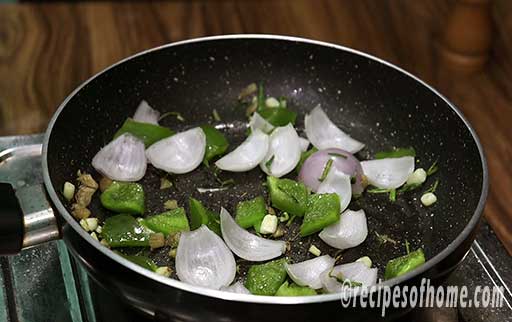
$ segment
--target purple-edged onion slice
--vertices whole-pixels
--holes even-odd
[[[239,257],[251,261],[266,261],[280,256],[285,252],[286,244],[284,241],[273,240],[262,238],[250,233],[246,230],[239,226],[227,211],[227,210],[221,207],[220,218],[222,235],[228,247]]]
[[[293,170],[299,162],[301,154],[299,137],[296,131],[292,125],[288,124],[287,126],[275,128],[270,137],[269,147],[265,157],[260,164],[261,169],[267,174],[276,177],[280,177],[287,174]]]
[[[352,138],[336,126],[328,117],[318,104],[310,113],[305,116],[305,131],[309,140],[317,149],[322,150],[332,148],[337,148],[345,150],[351,153],[355,153],[361,150],[364,146],[364,144]]]
[[[256,111],[252,116],[249,123],[249,128],[250,126],[251,131],[256,131],[254,130],[258,129],[267,134],[273,131],[275,127],[272,124],[262,117]]]
[[[145,149],[143,141],[128,133],[125,133],[112,141],[102,148],[94,157],[92,161],[92,166],[103,175],[113,180],[122,181],[137,181],[143,178],[145,174],[147,166],[146,156],[144,150]]]
[[[158,121],[160,116],[160,112],[156,110],[155,110],[144,100],[142,100],[139,105],[134,115],[133,116],[133,120],[139,122],[148,123],[156,125],[158,125]]]
[[[322,282],[320,278],[321,274],[325,271],[333,268],[335,261],[335,259],[328,255],[324,255],[319,257],[318,257],[298,263],[294,264],[286,264],[286,269],[291,279],[297,284],[301,286],[308,286],[314,289],[318,289],[322,288]]]
[[[255,129],[245,141],[234,150],[223,157],[216,162],[215,165],[222,170],[236,172],[242,172],[250,170],[256,167],[266,156],[269,146],[269,136],[258,129]]]
[[[223,291],[240,294],[251,294],[249,290],[245,287],[243,283],[239,281],[238,281],[227,287],[223,287],[219,290]]]
[[[370,184],[376,187],[384,189],[394,189],[403,185],[407,180],[407,179],[414,170],[414,157],[410,156],[404,156],[406,157],[394,158],[389,158],[365,161],[361,162],[362,169]]]
[[[327,270],[321,274],[322,285],[324,290],[329,293],[338,293],[342,291],[343,283],[339,281],[347,280],[359,283],[366,287],[376,284],[377,278],[377,268],[368,268],[363,262],[354,262],[352,263],[344,264],[336,266],[331,270]]]
[[[365,240],[368,234],[367,222],[364,210],[357,211],[347,210],[341,214],[339,221],[325,228],[320,232],[319,237],[327,244],[335,248],[343,250],[357,246]]]
[[[336,169],[348,175],[355,180],[352,185],[352,193],[355,195],[361,194],[365,188],[363,182],[363,172],[359,161],[349,152],[339,149],[328,149],[315,152],[305,160],[299,174],[298,180],[302,182],[313,191],[317,191],[323,171],[329,159],[332,159],[332,164],[331,169]]]
[[[171,173],[180,174],[187,173],[198,167],[201,163],[205,154],[206,142],[206,138],[204,133],[201,128],[197,127],[186,131],[178,133],[170,137],[160,140],[149,147],[146,151],[146,156],[153,166],[157,168]]]
[[[236,263],[232,253],[219,236],[211,231],[204,225],[195,230],[181,233],[176,256],[176,271],[180,280],[194,285],[215,289],[228,286],[234,279],[236,272]]]
[[[340,202],[340,212],[343,212],[348,206],[350,202],[352,197],[351,180],[349,176],[340,171],[332,167],[324,180],[317,189],[317,193],[335,193],[339,196]]]

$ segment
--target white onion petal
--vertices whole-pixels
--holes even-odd
[[[156,168],[161,169],[170,173],[180,174],[187,173],[195,169],[202,161],[205,153],[206,143],[206,138],[204,133],[201,128],[197,127],[192,129],[182,132],[161,140],[150,146],[146,151],[146,155],[148,159]]]
[[[293,170],[299,162],[301,153],[299,137],[296,131],[292,125],[288,124],[287,126],[276,128],[270,136],[270,141],[268,150],[265,158],[261,161],[260,166],[263,171],[269,175],[276,177],[280,177],[287,174]]]
[[[251,294],[249,290],[245,287],[243,283],[239,281],[238,281],[233,284],[229,286],[225,287],[222,287],[220,290],[233,293],[244,294]]]
[[[254,130],[258,129],[267,134],[271,132],[274,130],[274,126],[260,115],[259,113],[255,112],[252,116],[249,123],[249,128],[250,126],[251,131],[256,131]]]
[[[269,145],[269,136],[261,131],[261,130],[257,129],[252,132],[246,140],[234,150],[218,160],[215,164],[217,167],[223,170],[235,172],[242,172],[250,170],[257,166],[264,158],[267,153]]]
[[[160,112],[156,110],[155,110],[144,100],[142,100],[139,105],[134,115],[133,116],[133,120],[139,122],[148,123],[156,125],[158,125],[158,121],[160,116]]]
[[[305,131],[309,140],[317,149],[322,150],[330,148],[337,148],[345,150],[351,153],[356,153],[364,147],[364,144],[352,138],[336,126],[328,117],[318,104],[310,113],[305,116]]]
[[[364,210],[355,211],[348,210],[341,214],[339,221],[325,228],[320,232],[319,237],[327,244],[335,248],[343,250],[357,246],[365,240],[368,234],[367,222]]]
[[[102,148],[94,157],[92,161],[92,166],[103,175],[113,180],[122,181],[137,181],[143,178],[145,174],[147,166],[146,156],[144,152],[145,147],[143,141],[128,133],[125,133],[112,141]]]
[[[299,142],[301,151],[303,152],[307,151],[310,143],[306,138],[299,137]]]
[[[227,210],[221,207],[220,218],[222,235],[228,247],[239,257],[251,261],[263,261],[275,258],[283,254],[286,248],[286,244],[284,241],[272,240],[262,238],[250,233],[246,230],[239,226],[227,211]]]
[[[336,279],[336,275],[341,279],[347,279],[353,282],[361,283],[363,286],[368,287],[376,284],[378,268],[369,268],[361,262],[354,262],[336,266],[331,270],[327,270],[321,274],[322,285],[324,290],[329,293],[338,293],[342,291],[343,284]]]
[[[219,289],[230,284],[234,279],[236,272],[236,263],[232,253],[220,237],[207,228],[203,224],[201,227],[193,231],[182,233],[179,242],[176,257],[176,271],[180,280],[194,285],[215,289]]]
[[[286,264],[286,269],[291,279],[297,284],[301,286],[308,286],[314,289],[318,289],[322,288],[322,282],[320,278],[321,274],[328,269],[329,271],[334,267],[335,259],[328,255],[324,255],[319,257],[318,257],[298,263],[294,264]]]
[[[352,193],[351,181],[350,177],[344,173],[336,169],[331,167],[326,177],[317,189],[317,193],[334,193],[338,194],[340,201],[340,212],[343,212],[347,208],[351,201]]]
[[[394,158],[389,158],[365,161],[361,162],[362,169],[370,184],[376,187],[384,189],[394,189],[403,185],[409,176],[414,170],[414,157],[410,156],[404,156],[406,157]]]

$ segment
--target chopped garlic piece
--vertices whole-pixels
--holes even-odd
[[[260,232],[262,234],[273,234],[277,230],[278,220],[277,216],[268,214],[264,217],[261,225]]]
[[[88,232],[90,232],[96,230],[98,226],[98,219],[96,218],[83,218],[85,219],[81,219],[79,222],[82,228]]]
[[[87,223],[85,219],[81,219],[79,222],[80,225],[84,230],[89,231]]]
[[[174,185],[173,184],[168,178],[162,177],[160,183],[160,190],[162,190],[170,188]]]
[[[410,174],[407,180],[406,184],[411,185],[419,185],[425,182],[427,175],[426,171],[422,168],[419,168],[414,171],[414,172]]]
[[[274,238],[278,238],[283,236],[285,232],[283,228],[279,227],[278,227],[275,232],[275,233],[272,234],[273,239]]]
[[[97,241],[99,241],[99,240],[95,232],[93,232],[89,235],[91,235],[91,237]]]
[[[274,97],[270,97],[265,100],[265,105],[270,108],[276,108],[280,106],[280,105],[279,101],[275,98]]]
[[[75,185],[69,182],[65,182],[63,188],[63,195],[67,201],[71,201],[73,199],[75,192]]]
[[[152,250],[155,249],[157,249],[165,246],[165,237],[163,233],[151,233],[149,237],[149,245]]]
[[[98,225],[98,219],[96,218],[86,218],[85,220],[89,229],[89,231],[95,231],[97,229]]]
[[[177,200],[173,200],[168,200],[164,202],[164,208],[168,210],[173,210],[179,207],[178,204]]]
[[[356,260],[356,262],[360,262],[362,263],[369,268],[371,268],[372,264],[372,260],[367,256],[364,256]]]
[[[431,192],[430,192],[423,194],[420,199],[423,205],[428,207],[435,203],[437,200],[437,198],[435,194]]]
[[[158,267],[155,272],[157,274],[166,277],[170,277],[172,272],[170,268],[166,266],[162,266],[164,267]]]
[[[314,255],[316,256],[320,256],[321,252],[320,249],[318,249],[315,245],[311,245],[308,251]]]

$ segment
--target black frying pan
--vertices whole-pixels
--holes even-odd
[[[299,113],[298,129],[303,128],[303,115],[319,103],[335,123],[367,146],[357,155],[359,159],[371,159],[375,152],[392,148],[414,146],[420,166],[426,168],[438,159],[439,173],[438,202],[431,208],[422,207],[419,199],[422,190],[401,195],[395,203],[390,203],[386,194],[367,194],[350,205],[351,209],[364,208],[368,218],[369,236],[362,245],[344,252],[341,262],[350,262],[364,255],[370,255],[382,276],[387,260],[404,254],[403,241],[408,240],[413,248],[423,247],[428,260],[426,264],[408,274],[387,282],[388,285],[416,283],[423,276],[440,279],[455,268],[470,247],[483,208],[487,190],[487,171],[482,149],[474,132],[458,110],[433,89],[413,76],[388,63],[362,53],[334,45],[296,38],[273,36],[243,36],[238,35],[200,39],[171,44],[133,56],[105,70],[86,82],[66,99],[54,116],[47,131],[43,152],[43,167],[46,188],[61,218],[62,234],[72,252],[88,270],[93,278],[134,306],[149,313],[180,320],[329,320],[363,320],[380,313],[375,310],[342,309],[335,294],[296,298],[281,298],[234,294],[203,289],[158,276],[120,257],[93,240],[70,215],[60,192],[64,182],[74,179],[78,169],[90,172],[99,180],[99,176],[91,166],[91,159],[99,149],[111,140],[115,132],[127,117],[131,116],[142,99],[161,112],[179,111],[187,121],[181,122],[169,116],[160,123],[178,131],[204,124],[226,124],[225,133],[234,149],[246,136],[246,111],[238,105],[236,99],[241,89],[254,81],[264,81],[269,95],[290,97],[290,107]],[[258,169],[245,173],[221,173],[222,179],[235,179],[236,186],[223,192],[200,194],[195,188],[219,186],[213,174],[204,167],[185,175],[173,176],[174,189],[159,190],[162,172],[150,166],[141,183],[145,186],[148,215],[163,211],[162,200],[177,199],[180,205],[186,205],[189,196],[193,196],[212,209],[226,208],[232,212],[241,195],[248,198],[267,193],[262,184],[265,175]],[[333,255],[337,252],[315,237],[296,239],[287,255],[293,263],[313,257],[306,251],[312,242],[325,253]],[[158,264],[174,266],[167,254],[167,248],[149,254]],[[100,206],[96,197],[91,207],[93,214],[101,218],[113,215]],[[374,232],[387,235],[402,243],[380,243]],[[221,123],[214,121],[212,115],[214,107],[222,117]],[[292,225],[284,239],[290,239],[299,226]],[[242,276],[249,263],[241,262]]]

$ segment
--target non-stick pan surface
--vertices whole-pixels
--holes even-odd
[[[387,260],[404,254],[404,241],[408,241],[412,248],[424,247],[427,258],[431,258],[447,248],[463,230],[481,206],[486,184],[483,158],[474,134],[456,110],[429,88],[414,78],[391,66],[364,55],[334,47],[296,39],[260,37],[227,37],[187,43],[153,50],[120,63],[95,77],[68,99],[53,123],[45,151],[49,177],[55,191],[60,191],[65,181],[73,180],[78,169],[92,173],[96,179],[101,177],[91,168],[91,159],[99,149],[111,140],[113,135],[126,118],[131,116],[142,99],[161,112],[179,112],[186,120],[182,122],[173,117],[162,119],[161,124],[178,131],[204,124],[222,125],[233,150],[246,136],[246,112],[237,102],[238,93],[249,83],[263,81],[269,95],[290,97],[290,107],[298,112],[298,128],[303,129],[303,115],[319,103],[336,124],[367,145],[356,157],[369,160],[376,152],[397,147],[415,147],[417,154],[417,166],[427,168],[438,159],[439,172],[425,184],[425,189],[438,178],[440,183],[437,189],[438,202],[427,209],[418,201],[424,189],[399,195],[396,202],[390,202],[386,194],[367,194],[350,204],[350,209],[364,209],[368,217],[369,236],[362,245],[344,252],[341,262],[350,262],[365,254],[371,257],[381,276]],[[171,176],[174,185],[172,189],[160,190],[160,179],[164,173],[150,166],[142,182],[146,193],[148,215],[162,212],[164,200],[177,199],[179,204],[186,206],[188,197],[193,196],[212,209],[219,210],[222,205],[233,214],[236,202],[266,193],[263,172],[258,168],[246,173],[220,173],[222,179],[235,179],[235,186],[223,192],[199,193],[196,188],[219,187],[210,169],[203,166],[189,174]],[[306,251],[313,242],[325,254],[339,254],[316,237],[297,237],[286,254],[293,263],[314,257]],[[160,264],[174,266],[165,249],[152,252],[145,251]],[[104,218],[113,214],[101,207],[96,197],[91,208],[94,216]],[[288,241],[297,235],[298,227],[296,223],[283,238]],[[399,243],[380,243],[377,234],[385,234]],[[212,109],[217,110],[223,120],[214,121]],[[249,263],[240,261],[242,273]],[[64,214],[66,220],[73,220],[68,214]],[[59,195],[60,201],[65,204],[65,200]]]

